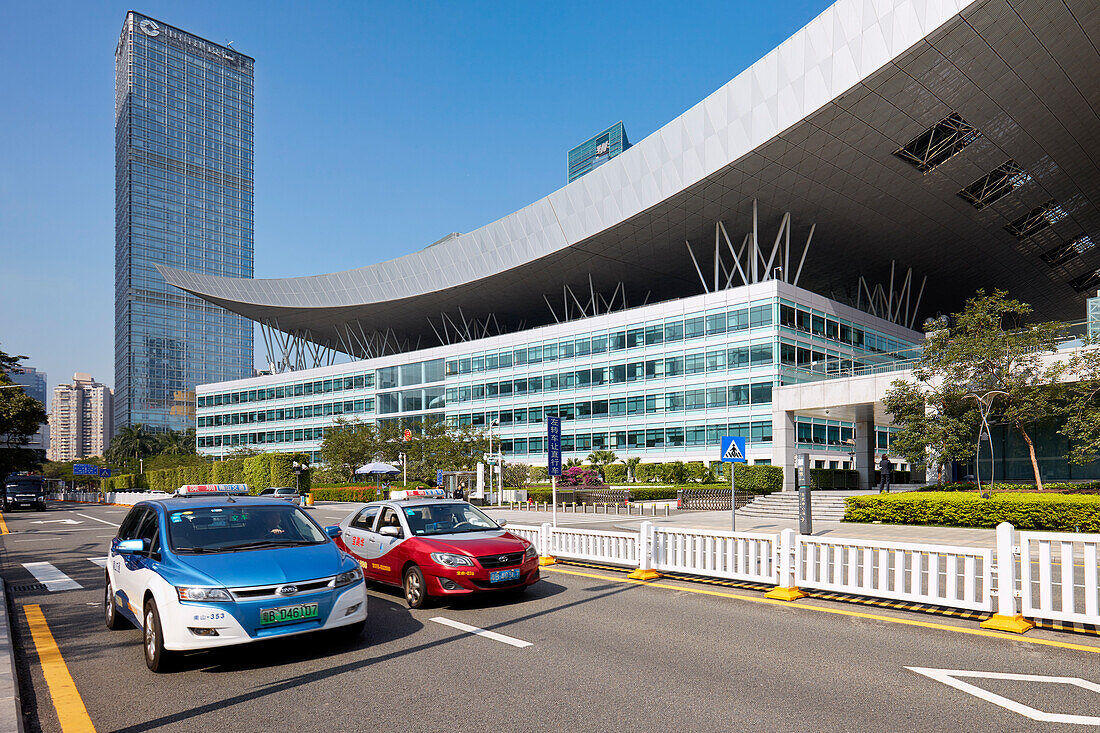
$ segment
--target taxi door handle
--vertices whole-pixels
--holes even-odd
[[[373,543],[378,541],[377,538],[373,537],[369,537],[368,536],[367,541]]]

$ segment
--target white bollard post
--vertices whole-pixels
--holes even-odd
[[[1017,549],[1014,545],[1015,534],[1014,526],[1007,522],[1003,522],[996,527],[996,548],[994,562],[995,576],[997,580],[997,607],[994,615],[979,625],[983,628],[1019,633],[1024,633],[1033,627],[1034,623],[1026,619],[1017,611],[1016,596],[1018,592],[1030,592],[1030,589],[1017,590],[1016,571],[1016,561]],[[1030,562],[1030,558],[1021,556],[1020,562]]]
[[[556,563],[556,559],[550,555],[551,539],[551,535],[553,528],[550,523],[544,523],[540,526],[538,551],[540,552],[539,565],[542,566],[551,565]]]
[[[796,585],[794,561],[796,549],[797,537],[793,529],[783,529],[779,536],[779,559],[777,571],[777,586],[765,594],[767,598],[786,601],[793,601],[807,596]]]
[[[632,579],[648,581],[662,577],[654,568],[653,553],[654,544],[654,529],[651,522],[645,521],[640,525],[638,543],[639,567],[627,576]]]

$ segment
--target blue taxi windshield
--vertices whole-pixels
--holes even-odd
[[[297,508],[289,505],[272,506],[264,505],[227,505],[168,511],[168,539],[173,551],[183,554],[194,554],[210,552],[229,552],[326,543],[328,539],[312,520]]]
[[[489,517],[473,506],[468,504],[447,503],[411,506],[403,509],[406,521],[413,535],[422,536],[471,532],[479,532],[500,529],[498,525]]]

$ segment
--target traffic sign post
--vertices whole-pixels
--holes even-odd
[[[740,463],[748,463],[745,455],[747,442],[744,436],[723,436],[721,442],[721,460],[731,464],[731,531],[736,531],[736,521],[735,517],[736,507],[735,482],[735,464]]]
[[[547,423],[548,437],[547,441],[548,459],[548,472],[552,482],[552,517],[553,525],[556,526],[556,493],[557,479],[562,473],[561,450],[561,417],[547,416]]]

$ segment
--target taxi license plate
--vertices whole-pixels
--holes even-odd
[[[319,603],[309,603],[283,607],[266,609],[261,611],[261,625],[297,621],[301,621],[318,618],[319,614]]]
[[[520,578],[520,568],[511,568],[513,569],[508,569],[490,572],[490,582],[493,583],[502,582],[512,580],[516,580]]]

